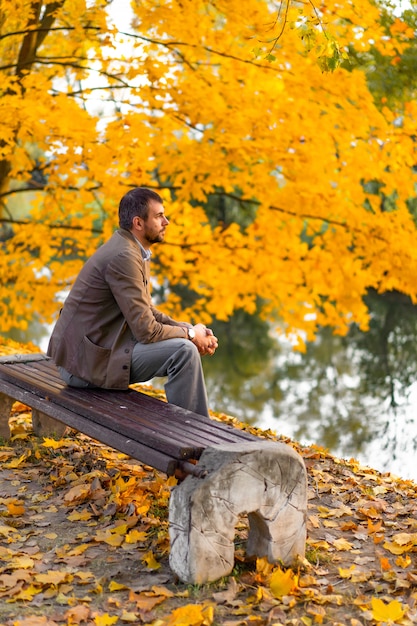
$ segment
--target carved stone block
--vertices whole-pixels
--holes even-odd
[[[247,515],[249,523],[247,550],[249,556],[265,557],[272,563],[279,561],[288,566],[299,556],[305,555],[307,498],[307,478],[305,466],[301,456],[286,444],[259,440],[259,443],[240,443],[209,447],[203,453],[198,466],[208,471],[205,479],[189,476],[173,490],[170,498],[169,515],[171,548],[169,565],[183,582],[198,584],[216,580],[231,573],[234,566],[234,543],[235,527],[241,515]]]

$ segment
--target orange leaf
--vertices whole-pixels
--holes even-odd
[[[9,514],[13,516],[17,516],[21,515],[25,513],[25,508],[22,501],[13,501],[15,502],[6,503],[7,509]]]

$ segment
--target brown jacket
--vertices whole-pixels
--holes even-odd
[[[130,382],[130,369],[132,349],[136,342],[151,343],[177,337],[187,338],[186,324],[178,322],[158,311],[152,304],[150,292],[149,261],[144,261],[139,244],[129,231],[121,229],[115,232],[108,242],[99,248],[83,267],[64,305],[49,342],[48,353],[58,366],[62,366],[70,373],[103,388],[126,389]]]

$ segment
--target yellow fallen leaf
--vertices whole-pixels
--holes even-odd
[[[49,572],[36,574],[34,576],[34,580],[39,583],[44,584],[50,584],[56,586],[64,582],[70,582],[73,580],[73,576],[69,572],[54,570],[50,570]]]
[[[350,550],[353,548],[352,544],[343,538],[339,538],[334,541],[333,544],[336,548],[336,549],[340,551],[345,550]]]
[[[26,452],[22,454],[19,458],[15,459],[14,459],[3,466],[7,469],[14,469],[20,467],[26,460],[31,454],[31,450],[27,450]]]
[[[87,484],[80,484],[82,485],[77,485],[73,487],[65,494],[64,498],[64,502],[67,504],[78,502],[85,500],[90,492],[91,487]]]
[[[406,568],[410,566],[412,562],[411,559],[411,558],[408,554],[405,556],[398,556],[396,560],[395,561],[396,565],[402,568]]]
[[[121,621],[125,623],[129,623],[138,624],[140,623],[138,615],[132,612],[128,612],[124,610],[123,611],[121,617]]]
[[[395,555],[401,555],[413,549],[414,545],[413,543],[406,544],[404,545],[400,545],[394,542],[385,542],[383,545],[384,548],[390,552]]]
[[[212,616],[207,612],[207,608],[203,605],[191,604],[176,609],[172,612],[167,621],[164,620],[164,626],[209,626],[212,622]]]
[[[375,621],[380,622],[391,622],[395,623],[399,620],[401,620],[404,615],[404,610],[402,607],[401,603],[396,600],[391,601],[389,604],[385,604],[383,600],[376,598],[372,598],[371,602],[372,606],[372,616]]]
[[[142,557],[142,561],[144,561],[149,569],[157,569],[161,567],[160,563],[157,562],[152,552],[150,551],[149,551]]]
[[[42,587],[31,584],[30,586],[26,588],[19,591],[19,593],[15,594],[13,597],[14,600],[31,601],[32,601],[34,596],[42,592]]]
[[[87,621],[90,615],[90,608],[85,605],[76,605],[68,610],[65,614],[65,618],[66,618],[69,624],[79,624]]]
[[[143,531],[139,531],[135,529],[134,529],[128,533],[125,538],[126,543],[131,544],[141,541],[145,541],[147,537],[147,533]]]
[[[90,571],[83,571],[77,570],[79,571],[74,572],[74,576],[75,576],[80,579],[81,583],[87,582],[91,582],[91,580],[95,578],[94,574]]]
[[[128,588],[124,585],[115,581],[112,580],[109,584],[109,591],[114,592],[112,591],[117,591]]]
[[[346,579],[351,577],[356,567],[355,565],[351,565],[350,567],[346,569],[340,568],[338,569],[339,573],[339,576],[342,578],[346,578]]]
[[[12,533],[17,533],[18,531],[14,527],[3,525],[1,525],[0,528],[0,535],[7,536],[11,534]]]
[[[118,547],[121,546],[124,541],[124,537],[116,534],[111,534],[107,535],[103,540],[105,543],[114,547]]]
[[[128,530],[128,528],[127,524],[121,524],[117,526],[116,526],[113,528],[111,530],[112,533],[120,535],[124,537],[126,534]]]
[[[269,563],[267,559],[263,557],[259,557],[256,561],[256,572],[261,576],[269,576],[273,569],[273,564]]]
[[[13,558],[13,567],[17,569],[19,568],[24,569],[29,569],[33,567],[34,565],[34,561],[31,557],[24,555],[23,555]]]
[[[55,449],[59,449],[64,447],[68,447],[68,441],[64,440],[56,440],[51,438],[45,437],[44,438],[43,442],[41,445],[45,447],[49,447]]]
[[[280,598],[283,596],[288,595],[297,588],[298,584],[298,577],[290,568],[284,571],[279,568],[272,573],[270,580],[270,587],[271,591],[275,598]]]
[[[159,586],[154,585],[153,587],[152,585],[152,592],[156,595],[163,595],[167,597],[172,597],[178,594],[176,594],[171,590],[165,587]]]
[[[118,620],[118,616],[111,616],[107,613],[102,615],[96,616],[94,618],[94,624],[96,624],[96,626],[111,626],[117,622]]]
[[[392,538],[393,542],[399,545],[407,545],[411,543],[415,545],[417,545],[417,533],[398,533],[392,536]]]
[[[67,516],[67,519],[71,521],[88,521],[93,515],[92,513],[86,510],[84,510],[79,512],[75,511],[71,513],[71,514]]]

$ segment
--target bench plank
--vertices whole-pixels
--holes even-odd
[[[166,433],[168,428],[170,437],[176,433],[180,441],[184,441],[184,426],[187,431],[187,441],[194,442],[197,447],[201,446],[205,447],[204,442],[213,443],[213,436],[218,443],[236,441],[236,438],[246,440],[253,440],[254,436],[223,423],[219,423],[176,406],[168,404],[134,389],[123,391],[96,389],[80,390],[66,387],[56,371],[48,365],[44,367],[38,365],[39,371],[34,372],[33,368],[20,366],[18,372],[13,372],[14,377],[19,377],[32,392],[36,393],[37,389],[44,387],[50,398],[60,405],[72,408],[74,401],[79,401],[79,410],[90,419],[94,419],[95,408],[98,402],[108,418],[113,419],[115,405],[119,404],[129,419],[160,432]],[[137,413],[138,393],[141,397],[140,402],[142,413]],[[93,409],[90,415],[88,409]],[[53,395],[53,388],[57,395]]]

